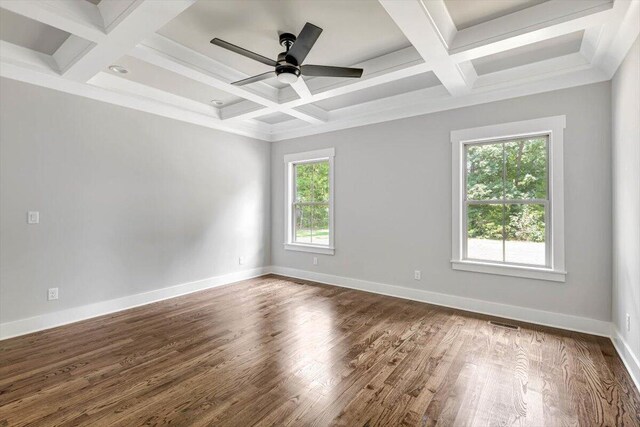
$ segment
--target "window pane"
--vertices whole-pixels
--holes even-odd
[[[544,205],[538,204],[514,204],[506,206],[506,227],[505,262],[539,265],[546,265],[545,248],[545,209]]]
[[[310,163],[308,164],[299,164],[295,165],[296,193],[295,201],[300,202],[312,202],[313,198],[312,197],[314,164]]]
[[[506,168],[506,199],[547,199],[547,136],[505,142]]]
[[[295,214],[295,242],[302,243],[311,243],[312,210],[312,207],[307,205],[297,205],[294,210]]]
[[[467,186],[467,200],[491,200],[502,199],[503,195],[503,143],[494,143],[496,144],[474,145],[467,145],[466,150]]]
[[[312,243],[317,244],[325,245],[329,245],[329,205],[315,205],[313,208],[313,216],[312,239]]]
[[[491,205],[467,205],[467,258],[472,259],[496,261],[503,261],[503,204],[495,205]]]
[[[318,202],[329,202],[329,163],[328,161],[313,163],[314,168],[313,183],[313,201]]]

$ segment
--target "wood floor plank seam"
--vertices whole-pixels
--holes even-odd
[[[271,274],[225,287],[213,288],[44,331],[0,341],[0,426],[102,425],[117,426],[173,424],[183,426],[315,426],[479,426],[502,425],[525,426],[640,426],[640,395],[611,342],[606,338],[513,321],[521,329],[513,330],[488,323],[500,318]]]

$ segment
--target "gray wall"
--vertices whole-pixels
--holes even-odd
[[[611,95],[609,82],[601,83],[352,129],[278,142],[272,147],[272,264],[282,266],[456,295],[609,321],[611,313]],[[566,265],[568,272],[566,284],[451,270],[451,150],[449,135],[450,130],[563,114],[567,116],[565,135],[565,167]],[[283,154],[317,149],[335,146],[335,256],[327,256],[283,250]],[[413,270],[422,270],[422,281],[413,280]],[[319,266],[312,265],[312,256],[319,256]]]
[[[266,265],[270,262],[270,144],[30,85],[2,79],[0,83],[0,323]],[[27,210],[40,210],[40,225],[26,225]],[[60,300],[47,302],[45,290],[50,287],[60,287]],[[238,265],[239,255],[246,256],[246,265]]]
[[[613,271],[613,321],[636,357],[640,357],[640,122],[640,41],[637,40],[612,81],[613,150],[613,252],[614,256]],[[626,331],[626,313],[631,315],[631,331]]]

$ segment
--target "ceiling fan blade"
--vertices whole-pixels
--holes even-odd
[[[214,38],[209,42],[215,45],[226,49],[244,56],[262,63],[274,67],[278,64],[273,60],[254,52],[245,49],[220,39]]]
[[[358,78],[362,77],[363,69],[359,68],[352,68],[316,65],[304,65],[300,67],[301,69],[301,74],[305,76],[314,76],[335,77]]]
[[[304,60],[324,29],[307,22],[294,43],[288,51],[286,57],[286,61],[295,65],[300,65]]]
[[[268,79],[269,78],[275,77],[275,71],[270,71],[247,78],[231,83],[232,85],[239,86],[248,84]]]

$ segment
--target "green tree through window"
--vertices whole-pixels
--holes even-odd
[[[293,203],[295,227],[295,243],[308,243],[322,245],[329,245],[329,161],[314,162],[294,164],[295,188],[295,199]]]
[[[546,265],[546,221],[548,206],[548,136],[537,136],[526,138],[465,145],[466,173],[466,194],[465,201],[467,232],[467,258],[521,264]]]

